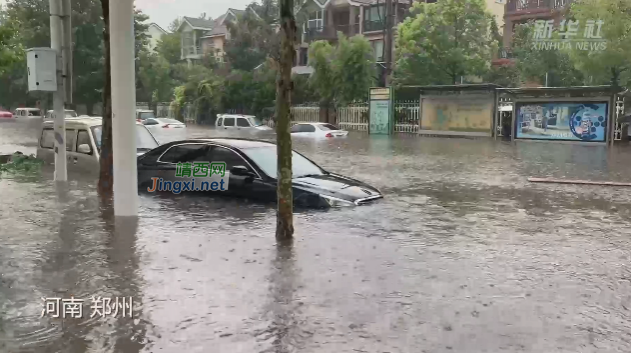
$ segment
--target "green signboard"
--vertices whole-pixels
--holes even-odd
[[[393,118],[392,89],[390,88],[370,88],[370,95],[369,118],[369,134],[383,134],[388,135],[392,133],[393,129],[393,124],[392,126]]]

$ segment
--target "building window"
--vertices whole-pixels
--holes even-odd
[[[308,48],[300,48],[300,58],[299,65],[302,66],[307,66],[308,64]]]
[[[183,38],[183,42],[182,44],[183,50],[185,55],[188,55],[195,54],[194,37],[194,36],[193,32],[183,32],[182,34]]]
[[[373,49],[375,61],[378,62],[383,62],[384,42],[383,40],[374,40],[376,41],[371,41],[371,45]]]
[[[307,28],[310,30],[317,29],[321,29],[323,26],[323,12],[321,11],[316,11],[314,12],[313,12],[309,15],[308,26]]]
[[[368,31],[372,31],[383,30],[385,22],[385,5],[379,5],[377,6],[373,6],[366,8],[365,12],[364,23],[364,32]]]

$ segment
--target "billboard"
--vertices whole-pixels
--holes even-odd
[[[466,96],[460,95],[453,95],[446,97],[422,97],[422,109],[421,130],[446,131],[471,132],[486,133],[490,135],[492,131],[494,99],[492,95],[471,94]]]
[[[607,124],[608,102],[557,102],[529,103],[516,104],[516,139],[554,140],[575,141],[606,142]]]

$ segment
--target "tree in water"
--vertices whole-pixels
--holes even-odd
[[[294,15],[293,0],[280,0],[281,50],[277,83],[276,103],[277,123],[276,129],[277,135],[277,199],[278,203],[276,237],[278,241],[285,241],[293,238],[294,229],[293,224],[293,201],[292,178],[292,143],[290,134],[292,77],[291,79],[291,71],[295,53],[294,44],[296,37],[296,25]]]
[[[113,164],[112,141],[112,120],[111,97],[111,71],[110,48],[109,13],[109,0],[101,0],[102,9],[104,24],[104,29],[103,33],[104,41],[105,63],[105,81],[103,97],[103,120],[101,136],[100,174],[98,185],[98,191],[102,196],[111,197],[113,189]]]

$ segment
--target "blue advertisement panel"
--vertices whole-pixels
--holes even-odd
[[[534,103],[529,102],[516,104],[516,139],[556,140],[599,142],[606,142],[607,122],[608,102],[556,102]]]

